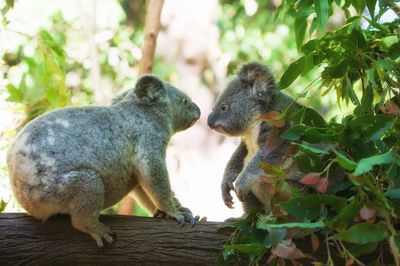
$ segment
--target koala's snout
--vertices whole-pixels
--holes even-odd
[[[196,114],[195,118],[195,122],[196,121],[200,118],[201,112],[199,107],[195,104],[193,104],[195,111],[195,116]]]
[[[216,116],[214,112],[211,112],[208,117],[207,121],[208,125],[211,129],[214,129],[215,127]]]
[[[222,134],[229,135],[230,135],[229,131],[226,128],[226,124],[224,120],[219,117],[218,116],[215,112],[211,112],[208,117],[207,122],[210,128]]]

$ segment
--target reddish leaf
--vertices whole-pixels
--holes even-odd
[[[310,173],[306,175],[306,176],[299,180],[299,183],[306,185],[314,185],[319,183],[320,181],[320,174],[318,173]]]
[[[396,115],[400,115],[400,109],[399,107],[394,101],[390,100],[386,102],[380,109],[383,113],[388,114]]]
[[[274,111],[270,111],[270,112],[263,114],[259,117],[261,119],[259,120],[265,121],[270,124],[278,128],[281,128],[285,126],[285,121],[282,117],[281,113]]]
[[[275,248],[272,248],[271,253],[276,256],[282,258],[289,259],[293,259],[304,258],[305,256],[302,251],[296,248],[295,244],[290,241],[290,243],[284,243],[287,241],[282,241],[282,242],[278,244]]]
[[[345,266],[350,266],[354,264],[354,260],[351,256],[347,262],[346,262]]]
[[[311,236],[311,242],[313,251],[314,253],[317,249],[318,250],[320,243],[318,236],[316,234],[312,233]]]
[[[376,213],[376,210],[375,209],[371,209],[365,206],[365,205],[360,209],[359,213],[360,217],[365,220],[368,220],[375,217]]]
[[[326,178],[321,178],[318,183],[316,188],[318,192],[321,192],[319,193],[325,194],[327,190],[328,186],[329,183],[328,178],[324,177]]]
[[[266,154],[264,155],[266,156],[273,151],[278,147],[284,142],[284,140],[280,138],[280,134],[279,130],[275,129],[274,128],[270,134],[269,133],[266,139],[265,150]]]

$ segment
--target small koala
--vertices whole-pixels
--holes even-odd
[[[200,117],[200,109],[183,92],[151,75],[144,75],[137,81],[135,88],[116,97],[110,106],[69,107],[52,111],[33,120],[22,129],[12,143],[7,153],[7,162],[12,189],[17,200],[33,217],[44,221],[52,215],[59,213],[70,214],[73,227],[91,235],[99,247],[103,246],[103,238],[108,242],[113,242],[112,231],[98,220],[101,210],[118,202],[132,190],[135,197],[149,212],[163,213],[174,218],[181,224],[195,221],[190,210],[181,206],[171,189],[165,159],[168,142],[174,133],[191,127]]]
[[[259,120],[259,115],[272,111],[282,112],[291,104],[297,105],[293,99],[277,90],[273,76],[267,67],[258,63],[248,63],[242,66],[218,98],[212,112],[208,115],[208,123],[210,127],[220,133],[230,136],[237,136],[241,138],[241,142],[232,155],[225,169],[221,186],[224,203],[228,208],[233,208],[233,199],[229,191],[234,190],[239,200],[243,202],[243,209],[246,215],[254,208],[263,209],[268,213],[271,209],[271,198],[268,194],[268,184],[259,179],[264,173],[260,166],[260,162],[264,161],[270,164],[278,164],[288,151],[290,143],[284,140],[272,151],[267,151],[266,147],[267,137],[272,133],[273,127],[265,122]]]

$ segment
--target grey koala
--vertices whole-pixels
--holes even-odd
[[[225,169],[221,186],[224,203],[228,208],[233,208],[233,203],[230,191],[234,190],[239,199],[243,204],[244,213],[248,213],[254,208],[263,209],[269,212],[271,208],[271,198],[268,194],[268,185],[259,178],[264,173],[260,166],[260,162],[264,161],[271,164],[277,164],[286,155],[290,142],[282,141],[279,146],[271,152],[266,150],[267,136],[272,132],[272,126],[258,119],[260,115],[272,111],[282,112],[291,104],[298,105],[293,103],[293,99],[277,90],[273,76],[266,66],[256,63],[249,63],[242,66],[218,98],[212,112],[208,115],[208,123],[210,127],[220,133],[230,136],[237,136],[241,138],[241,142],[232,155]]]
[[[99,247],[103,246],[103,238],[108,242],[113,242],[112,231],[98,220],[100,211],[118,202],[132,190],[137,200],[150,212],[158,211],[176,219],[180,223],[195,222],[190,210],[181,206],[171,189],[165,159],[168,142],[174,133],[189,128],[200,118],[200,109],[183,92],[151,75],[145,75],[138,80],[134,88],[118,96],[110,106],[70,107],[52,111],[33,120],[20,131],[8,150],[7,161],[12,189],[17,200],[32,216],[43,221],[52,215],[59,213],[71,214],[72,226],[91,235]]]

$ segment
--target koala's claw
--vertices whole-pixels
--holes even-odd
[[[189,208],[184,207],[180,207],[179,209],[179,213],[175,215],[169,215],[165,212],[157,208],[153,215],[153,217],[158,218],[166,218],[168,217],[176,219],[180,225],[184,225],[187,222],[191,224],[191,226],[194,226],[200,218],[200,216],[195,216],[194,218],[192,213]]]
[[[199,219],[199,216],[193,217],[193,215],[189,208],[184,207],[180,207],[179,210],[180,213],[185,217],[185,221],[190,223],[192,227],[196,224]]]
[[[176,217],[175,215],[175,218],[180,225],[183,226],[185,223],[185,219],[184,215],[180,214],[179,213]]]
[[[222,197],[224,202],[227,207],[233,209],[233,203],[234,205],[233,198],[230,192],[232,190],[234,190],[234,187],[232,182],[225,182],[227,183],[223,183],[221,187],[222,189]]]
[[[111,229],[105,225],[101,223],[99,225],[98,231],[94,233],[89,233],[94,240],[95,240],[98,247],[102,247],[104,246],[103,239],[105,239],[107,243],[112,243],[114,240],[112,236],[113,235],[115,235]]]

